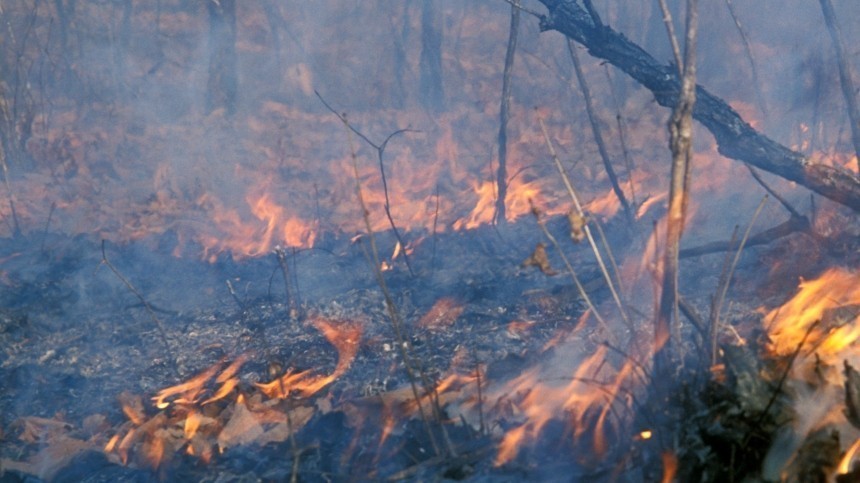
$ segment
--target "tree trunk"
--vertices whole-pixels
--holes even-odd
[[[235,114],[238,91],[237,63],[235,46],[236,36],[236,11],[235,0],[208,0],[207,5],[210,23],[209,38],[209,64],[206,107],[208,113],[221,108],[226,110],[227,115]]]
[[[442,20],[441,7],[432,0],[424,0],[422,8],[421,23],[421,41],[422,47],[420,61],[420,93],[423,104],[430,112],[439,112],[444,111],[444,94],[442,78],[442,61],[441,56],[442,34]]]

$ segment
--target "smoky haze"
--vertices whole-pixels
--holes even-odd
[[[4,127],[11,196],[18,211],[13,218],[9,202],[2,205],[6,236],[13,234],[15,217],[26,234],[45,226],[62,233],[86,233],[120,242],[156,236],[175,237],[174,253],[200,258],[231,251],[235,256],[261,255],[276,245],[309,246],[322,232],[353,233],[362,229],[352,181],[349,140],[341,123],[321,105],[315,90],[377,145],[397,129],[412,129],[389,142],[385,157],[394,220],[408,230],[452,229],[491,221],[493,213],[482,213],[482,199],[492,197],[497,150],[496,136],[510,5],[500,1],[244,2],[238,3],[126,2],[17,2],[3,7],[3,93],[10,111]],[[725,99],[761,131],[808,154],[850,152],[850,139],[832,47],[818,5],[813,2],[737,2],[732,5],[751,48],[751,58],[725,2],[702,5],[699,83]],[[600,197],[608,188],[585,117],[563,38],[556,33],[541,34],[534,17],[524,15],[513,73],[508,215],[511,219],[528,213],[526,198],[533,198],[549,212],[564,212],[563,199],[537,127],[537,117],[545,118],[566,159],[578,172],[588,198]],[[585,68],[624,183],[632,176],[621,165],[615,112],[628,130],[629,156],[642,181],[639,198],[659,195],[668,166],[664,123],[668,113],[654,104],[650,95],[624,76],[584,55]],[[603,19],[663,61],[671,59],[659,9],[652,2],[618,1],[602,3]],[[374,149],[359,141],[356,145],[375,229],[385,229],[382,190]],[[697,142],[707,159],[698,169],[717,170],[721,179],[742,173],[714,153],[712,138],[703,131]],[[856,29],[850,28],[860,13],[855,2],[837,2],[846,46],[858,45]],[[697,195],[717,204],[738,194],[751,209],[757,197],[704,183]],[[680,32],[678,4],[671,2]],[[858,61],[856,49],[849,48],[851,60]]]

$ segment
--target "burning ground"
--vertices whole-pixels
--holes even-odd
[[[522,12],[505,133],[504,218],[499,216],[499,114],[511,12],[505,2],[247,2],[220,1],[192,7],[182,2],[24,2],[3,8],[3,186],[0,252],[0,476],[4,481],[287,480],[325,481],[380,479],[732,481],[741,479],[813,481],[855,478],[853,454],[860,439],[860,378],[856,342],[860,303],[856,208],[857,163],[833,48],[818,6],[797,1],[779,13],[728,2],[701,7],[699,82],[728,110],[750,124],[733,126],[753,144],[763,132],[804,161],[803,177],[751,158],[767,175],[719,153],[745,158],[708,117],[696,130],[688,218],[682,243],[677,333],[654,334],[665,244],[668,159],[664,92],[649,90],[624,74],[624,61],[579,38],[608,64],[577,52],[592,99],[590,122],[570,54],[580,49],[549,28],[576,35],[558,1],[535,2],[527,8],[553,12],[540,21]],[[634,41],[663,62],[672,57],[657,6],[618,1],[599,6],[606,46]],[[857,6],[838,4],[846,45],[856,45]],[[674,341],[670,369],[652,364],[666,337]],[[607,151],[620,183],[614,188],[600,151]],[[600,129],[606,148],[598,148],[592,124]]]

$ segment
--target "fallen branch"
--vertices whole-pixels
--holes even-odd
[[[715,136],[719,152],[726,157],[742,161],[797,183],[819,194],[860,212],[860,177],[844,169],[812,163],[808,157],[787,148],[756,131],[724,101],[697,85],[696,94],[697,101],[692,115]],[[677,68],[659,63],[655,58],[621,34],[604,25],[595,23],[583,7],[570,0],[540,0],[550,12],[540,18],[541,30],[555,30],[584,45],[591,55],[605,60],[622,70],[652,92],[660,105],[673,108],[678,98],[679,86]]]
[[[780,238],[796,232],[804,232],[809,230],[811,226],[808,219],[804,216],[797,217],[792,216],[789,220],[755,235],[749,238],[744,247],[750,247],[770,243]],[[679,254],[680,258],[689,258],[714,253],[729,251],[736,249],[736,244],[730,241],[718,241],[691,248],[682,249]]]

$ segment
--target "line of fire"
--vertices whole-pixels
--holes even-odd
[[[860,3],[852,0],[717,1],[675,0],[242,0],[0,0],[0,482],[299,481],[403,481],[860,482],[860,112]]]

